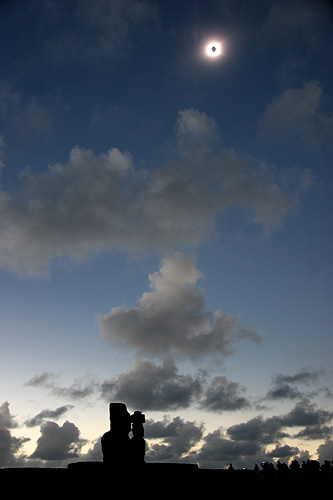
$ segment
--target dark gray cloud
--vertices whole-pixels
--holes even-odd
[[[277,374],[274,378],[272,387],[266,395],[267,399],[275,400],[290,399],[300,399],[306,396],[307,392],[303,388],[299,390],[298,385],[300,384],[307,387],[312,385],[326,374],[322,371],[315,371],[303,370],[293,375],[287,375]],[[316,392],[327,390],[324,387],[320,388],[316,387]]]
[[[235,425],[228,428],[227,433],[231,439],[239,441],[257,440],[263,444],[267,444],[275,442],[287,436],[290,428],[301,427],[306,428],[308,439],[312,436],[318,435],[320,428],[325,436],[327,424],[333,419],[333,413],[319,408],[315,403],[311,403],[308,399],[303,399],[297,403],[293,409],[284,415],[270,417],[266,419],[260,416],[254,418],[245,423]],[[305,429],[301,432],[305,436]]]
[[[134,362],[128,370],[109,381],[105,381],[101,387],[102,396],[108,401],[115,400],[126,401],[128,405],[134,408],[143,408],[146,410],[162,410],[188,407],[195,399],[201,391],[201,381],[199,377],[194,377],[191,375],[182,375],[178,373],[178,369],[172,360],[164,361],[160,366],[150,361],[141,359]]]
[[[267,453],[267,457],[273,458],[273,459],[277,460],[277,459],[285,461],[286,459],[287,465],[291,457],[296,456],[298,455],[300,451],[298,447],[294,447],[287,445],[279,445],[281,446],[277,446],[272,450]]]
[[[208,411],[221,413],[235,411],[249,407],[251,402],[244,396],[245,389],[235,382],[231,381],[224,376],[218,376],[210,380],[207,374],[200,371],[195,374],[180,374],[173,360],[164,361],[159,365],[147,360],[139,359],[130,366],[128,370],[110,380],[104,381],[101,385],[101,396],[108,401],[115,400],[125,401],[133,408],[143,408],[156,411],[173,410],[192,406]]]
[[[51,394],[60,397],[77,400],[85,398],[92,395],[95,391],[97,386],[97,382],[93,378],[88,375],[84,377],[75,379],[75,381],[68,387],[61,387],[57,381],[59,375],[48,372],[43,373],[35,376],[25,383],[26,386],[39,387],[45,388],[49,390]]]
[[[26,386],[39,387],[53,388],[55,384],[55,382],[59,376],[53,373],[49,372],[43,372],[42,374],[36,375],[30,379],[26,382],[25,383]]]
[[[104,337],[112,342],[135,350],[141,355],[165,356],[171,354],[186,356],[194,359],[205,355],[226,356],[232,354],[233,344],[239,339],[248,338],[257,342],[261,342],[261,337],[255,332],[247,330],[239,325],[238,318],[218,309],[214,314],[208,310],[203,289],[197,286],[197,282],[201,276],[200,272],[196,269],[193,257],[179,253],[175,253],[162,260],[160,270],[149,276],[151,291],[143,293],[137,307],[128,309],[124,307],[113,307],[109,313],[99,318],[98,325]]]
[[[200,404],[203,410],[218,412],[233,411],[246,408],[250,406],[249,401],[243,394],[246,390],[237,383],[229,380],[224,376],[218,376],[213,378],[213,379],[205,389]]]
[[[333,419],[333,412],[328,411],[326,410],[318,409],[316,403],[311,403],[308,398],[304,398],[299,402],[295,405],[294,409],[284,416],[282,420],[282,425],[290,427],[305,426],[321,426],[326,424]]]
[[[204,429],[203,425],[192,421],[186,421],[179,417],[172,418],[165,416],[163,420],[154,422],[149,419],[145,425],[145,435],[148,441],[159,439],[158,443],[149,444],[147,452],[147,459],[154,461],[161,461],[166,460],[170,461],[182,459],[188,455],[192,447],[200,441],[202,437]]]
[[[106,154],[95,155],[92,151],[77,146],[72,149],[67,163],[52,165],[42,172],[24,171],[20,177],[20,185],[13,196],[3,191],[0,200],[0,212],[3,223],[0,227],[0,265],[8,271],[31,275],[47,275],[52,264],[60,259],[80,262],[98,253],[119,250],[136,255],[192,247],[214,233],[216,217],[232,207],[242,208],[266,234],[279,228],[287,216],[294,214],[298,207],[300,197],[308,186],[311,178],[308,171],[285,171],[277,173],[275,168],[262,160],[239,154],[231,149],[216,149],[212,142],[218,132],[213,118],[194,109],[183,109],[179,114],[176,131],[177,143],[166,164],[148,171],[135,168],[131,154],[112,147]]]
[[[281,459],[287,463],[293,458],[300,459],[308,458],[309,454],[305,451],[300,451],[298,447],[287,444],[283,441],[291,436],[290,429],[299,427],[303,429],[291,437],[310,440],[326,439],[327,447],[323,445],[318,451],[322,461],[327,458],[332,448],[330,438],[332,434],[332,428],[327,424],[333,419],[333,413],[316,407],[307,400],[301,400],[289,413],[265,418],[261,416],[254,417],[246,422],[231,426],[225,430],[218,429],[204,436],[201,444],[196,453],[192,453],[192,458],[198,460],[202,467],[216,467],[227,466],[231,461],[239,467],[250,467],[262,461],[273,461]],[[271,449],[271,445],[276,445]]]
[[[227,431],[227,436],[234,441],[239,442],[252,442],[254,441],[261,444],[261,446],[275,442],[286,435],[283,430],[283,426],[280,417],[272,417],[265,419],[260,416],[251,419],[245,423],[237,424],[228,428]]]
[[[23,465],[25,462],[25,458],[24,454],[20,454],[21,447],[26,442],[31,440],[28,438],[12,436],[11,429],[18,427],[18,425],[14,417],[10,412],[9,407],[9,403],[6,401],[0,405],[0,467],[11,467]]]
[[[318,456],[320,463],[323,463],[325,460],[332,461],[333,451],[333,440],[328,438],[325,442],[318,447]]]
[[[46,419],[52,419],[56,420],[62,416],[68,411],[73,408],[75,407],[71,405],[64,405],[66,406],[61,406],[55,409],[56,410],[45,409],[43,410],[33,417],[25,421],[25,425],[28,427],[32,427],[40,425]]]
[[[237,467],[239,467],[243,465],[248,467],[256,462],[260,463],[260,461],[265,459],[265,449],[259,441],[236,441],[226,438],[222,430],[218,429],[210,433],[204,437],[202,445],[198,452],[194,455],[198,461],[199,465],[203,468],[225,467],[232,463]]]
[[[74,424],[67,421],[60,427],[56,422],[48,421],[41,426],[41,435],[38,439],[36,449],[29,458],[50,461],[63,461],[67,459],[74,459],[79,457],[79,452],[85,441],[80,438],[80,431]]]

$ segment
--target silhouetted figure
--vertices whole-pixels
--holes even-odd
[[[140,411],[135,411],[133,415],[131,415],[132,429],[133,436],[131,440],[131,459],[134,465],[139,465],[144,463],[145,449],[144,430],[143,423],[145,423],[145,415]]]
[[[290,470],[294,473],[299,473],[300,469],[301,469],[300,466],[299,462],[295,459],[290,463]]]
[[[125,404],[121,403],[110,403],[110,430],[103,435],[101,439],[101,443],[103,455],[103,463],[109,467],[116,468],[123,468],[128,464],[131,450],[130,445],[130,439],[128,434],[131,430],[131,420],[129,412],[128,412]]]
[[[145,421],[145,415],[140,411],[135,411],[133,415],[130,415],[124,403],[110,403],[110,430],[103,435],[101,439],[101,443],[103,455],[103,462],[107,469],[117,469],[118,472],[124,472],[129,467],[137,467],[144,464],[145,448],[144,431],[143,424]],[[132,429],[133,436],[130,440],[129,434]]]

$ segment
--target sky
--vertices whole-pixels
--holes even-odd
[[[146,461],[198,463],[200,468],[253,467],[255,463],[300,460],[333,460],[332,347],[332,162],[333,156],[332,9],[328,1],[195,0],[44,0],[7,0],[0,3],[0,169],[0,467],[65,467],[72,461],[102,460],[100,438],[109,428],[108,403],[124,402],[130,412],[141,410],[145,415]]]

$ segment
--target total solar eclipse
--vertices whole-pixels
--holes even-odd
[[[218,56],[221,55],[222,51],[221,43],[219,42],[210,42],[206,47],[206,55],[213,58]]]

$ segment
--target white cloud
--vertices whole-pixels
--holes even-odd
[[[240,325],[237,318],[221,310],[212,313],[207,308],[203,289],[197,286],[197,282],[201,275],[196,268],[192,257],[179,253],[175,253],[163,259],[159,271],[154,273],[149,276],[151,291],[143,293],[136,308],[127,309],[123,306],[113,307],[110,312],[98,319],[98,325],[106,339],[136,350],[139,354],[158,356],[164,356],[168,354],[179,354],[193,358],[197,358],[207,355],[226,356],[232,352],[232,345],[239,336]],[[245,336],[246,329],[242,329],[241,338]],[[249,337],[253,340],[253,333]]]
[[[150,171],[136,170],[131,154],[112,147],[107,153],[96,155],[90,150],[74,147],[66,164],[56,164],[36,173],[28,169],[22,172],[15,194],[0,191],[0,266],[8,271],[35,276],[47,274],[54,262],[65,260],[80,262],[99,252],[120,251],[136,254],[176,250],[195,246],[214,232],[216,218],[223,212],[235,206],[244,210],[268,233],[280,226],[288,215],[295,212],[308,172],[294,172],[293,183],[285,183],[288,171],[276,173],[274,168],[261,160],[226,149],[217,150],[209,141],[216,135],[214,121],[203,113],[191,109],[180,111],[177,130],[178,142],[169,162]]]

